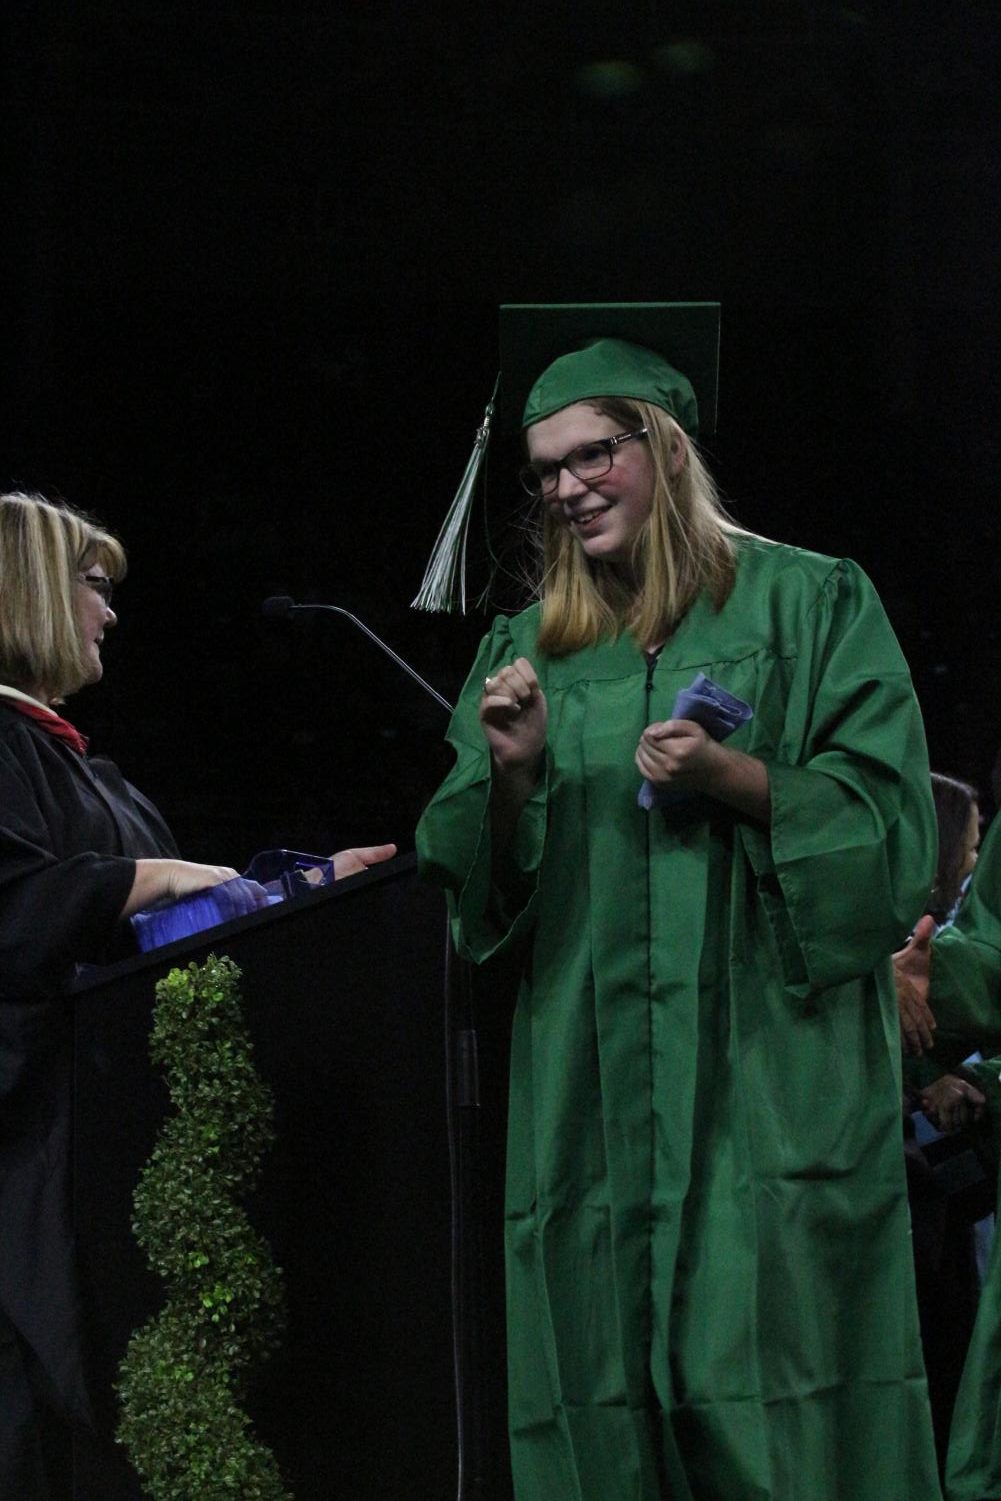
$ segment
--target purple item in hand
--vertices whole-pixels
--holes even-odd
[[[753,717],[753,710],[748,704],[717,685],[700,671],[688,687],[677,694],[670,718],[687,720],[697,723],[717,742],[722,742],[739,727]],[[640,788],[637,801],[640,807],[649,810],[656,807],[676,806],[688,799],[690,794],[669,784],[655,785],[645,778]]]

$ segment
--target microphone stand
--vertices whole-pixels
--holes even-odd
[[[457,1501],[483,1501],[487,1494],[482,1308],[483,1270],[480,1149],[481,1127],[478,1046],[470,964],[456,952],[446,914],[445,985],[446,1095],[452,1213],[452,1251],[451,1256],[454,1366],[458,1462]]]
[[[277,596],[266,599],[262,607],[262,612],[267,618],[278,619],[290,618],[293,614],[320,612],[334,613],[347,619],[399,667],[423,688],[426,693],[448,712],[452,712],[454,706],[421,677],[414,669],[354,614],[338,606],[326,604],[297,604],[290,597]]]
[[[480,1100],[478,1050],[471,967],[456,951],[446,913],[444,983],[446,1111],[451,1205],[451,1286],[458,1473],[456,1501],[483,1501],[487,1496],[482,1310],[483,1263],[480,1194]],[[261,612],[270,619],[289,619],[294,614],[329,612],[346,618],[450,714],[453,706],[354,614],[333,604],[297,604],[288,596],[265,599]]]

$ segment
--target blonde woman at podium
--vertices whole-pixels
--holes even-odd
[[[70,507],[33,494],[0,495],[0,1496],[23,1501],[68,1497],[69,1423],[89,1424],[92,1415],[85,1380],[68,1211],[67,1176],[71,1032],[64,989],[78,962],[106,962],[127,952],[130,915],[154,902],[178,898],[234,878],[234,869],[183,861],[159,811],[109,761],[87,755],[86,741],[61,714],[63,699],[102,676],[101,648],[105,632],[116,624],[111,592],[126,570],[125,552],[116,538]],[[343,877],[396,854],[392,844],[342,851],[333,857],[335,874]]]

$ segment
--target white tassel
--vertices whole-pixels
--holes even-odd
[[[477,430],[474,446],[458,489],[434,545],[419,591],[411,607],[430,612],[450,612],[458,608],[464,615],[466,611],[466,544],[476,486],[488,444],[495,403],[493,397],[485,409],[483,422]]]

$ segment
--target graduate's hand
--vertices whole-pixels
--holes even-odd
[[[724,750],[699,724],[686,720],[669,720],[649,725],[641,735],[635,758],[637,766],[645,778],[655,785],[672,785],[692,791],[705,791],[719,767]]]
[[[373,865],[393,858],[397,852],[397,847],[393,842],[379,846],[357,847],[337,852],[331,856],[335,880],[363,871]]]
[[[526,658],[520,657],[512,664],[501,668],[497,674],[486,678],[480,702],[479,718],[495,767],[503,774],[535,776],[545,747],[548,712],[547,703],[532,665]]]
[[[927,1117],[937,1129],[947,1134],[952,1134],[983,1118],[986,1107],[986,1096],[969,1081],[955,1075],[946,1074],[921,1091],[922,1108]]]
[[[764,824],[771,822],[770,789],[767,768],[761,760],[718,743],[697,722],[684,720],[670,720],[649,725],[641,736],[635,757],[636,765],[646,779],[656,785],[672,785],[681,789],[702,792]]]
[[[903,1048],[907,1056],[919,1056],[934,1046],[934,1034],[937,1024],[928,1002],[932,954],[931,943],[935,930],[934,920],[926,915],[920,919],[908,944],[892,956]]]

